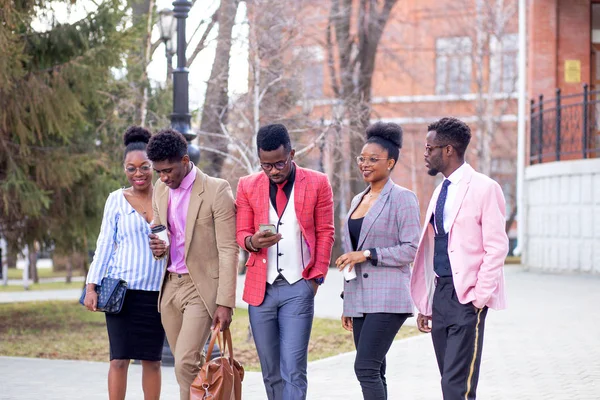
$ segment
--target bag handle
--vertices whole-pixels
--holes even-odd
[[[212,353],[214,349],[215,342],[218,341],[219,347],[222,351],[224,355],[227,350],[232,364],[234,359],[231,333],[229,328],[220,333],[220,324],[217,324],[212,331],[211,338],[208,348],[206,358],[209,361],[212,357]],[[225,348],[223,345],[224,342]]]
[[[233,365],[233,341],[231,337],[231,332],[228,327],[221,334],[221,325],[217,324],[212,331],[211,335],[210,340],[206,354],[207,359],[211,360],[215,344],[218,340],[219,347],[222,351],[222,354],[225,355],[226,350],[229,354],[229,360],[231,361],[231,365]],[[225,347],[222,345],[225,344]]]
[[[222,348],[220,334],[220,324],[217,324],[213,329],[211,334],[211,338],[209,344],[206,356],[206,360],[208,361],[212,359],[212,354],[214,347],[216,341],[218,340],[219,344],[219,347]]]
[[[231,332],[229,328],[225,330],[224,329],[223,334],[226,348],[227,346],[228,348],[229,356],[232,367],[233,365],[234,357],[233,350]]]

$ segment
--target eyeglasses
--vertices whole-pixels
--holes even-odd
[[[443,145],[436,145],[430,146],[432,145],[426,145],[425,148],[425,153],[430,154],[434,149],[447,147],[449,145],[447,144]]]
[[[370,157],[358,156],[357,155],[356,160],[359,165],[362,164],[367,164],[372,165],[376,163],[380,160],[386,160],[389,158],[384,158]]]
[[[129,166],[125,168],[125,171],[130,174],[135,174],[138,169],[143,173],[148,173],[152,171],[152,167],[149,165],[143,165],[139,167],[137,167]]]
[[[273,167],[278,170],[282,170],[287,165],[290,160],[290,159],[289,155],[286,161],[280,161],[273,163],[260,163],[261,166],[263,170],[267,171],[271,171]]]

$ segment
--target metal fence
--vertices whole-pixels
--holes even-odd
[[[530,126],[530,164],[536,164],[553,161],[600,157],[600,90],[591,91],[586,83],[582,93],[562,95],[560,89],[556,89],[556,98],[546,99],[541,95],[537,101],[531,99]]]

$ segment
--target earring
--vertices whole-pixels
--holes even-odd
[[[390,169],[392,168],[388,168],[388,171],[392,170]]]

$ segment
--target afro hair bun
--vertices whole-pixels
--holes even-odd
[[[150,140],[151,136],[150,132],[146,129],[142,127],[138,126],[130,126],[124,134],[124,145],[127,146],[132,143],[143,143],[147,144]]]
[[[369,127],[366,132],[367,140],[378,137],[386,140],[391,142],[395,145],[400,148],[402,147],[402,128],[398,124],[392,123],[377,122]]]

